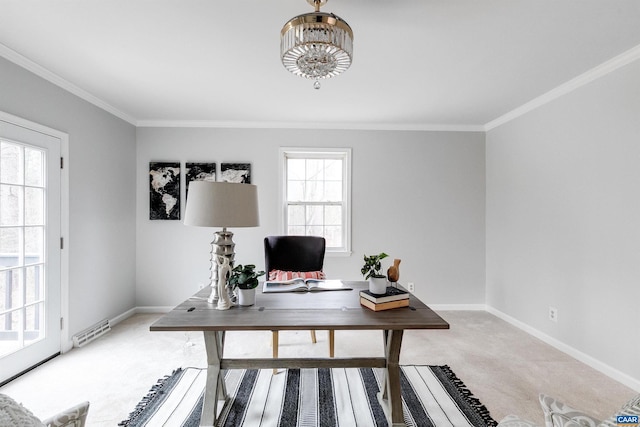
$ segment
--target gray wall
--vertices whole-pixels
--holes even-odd
[[[640,61],[636,61],[571,93],[487,133],[487,185],[487,304],[587,355],[594,358],[635,379],[640,379],[640,341],[638,337],[640,289]],[[547,319],[548,306],[558,307],[558,323],[553,323]]]
[[[278,148],[282,146],[353,147],[353,254],[348,257],[328,257],[325,266],[329,276],[358,280],[362,254],[384,251],[401,260],[401,282],[415,281],[417,295],[430,304],[486,304],[633,378],[640,379],[640,343],[637,339],[640,293],[640,202],[637,194],[640,181],[640,63],[631,64],[584,87],[487,133],[483,133],[163,128],[136,128],[0,57],[0,110],[69,134],[70,206],[70,235],[66,237],[70,251],[70,333],[74,333],[104,318],[112,318],[136,306],[174,306],[207,281],[209,244],[212,230],[183,226],[180,221],[149,221],[148,161],[179,161],[252,162],[253,181],[260,189],[261,227],[235,230],[239,262],[263,265],[262,236],[278,233]],[[559,309],[558,324],[546,319],[549,305]]]
[[[65,237],[69,250],[69,304],[70,308],[69,331],[73,334],[105,318],[113,318],[135,306],[135,188],[132,184],[135,180],[135,127],[120,119],[0,57],[0,110],[69,134],[69,157],[66,162],[69,169],[69,190],[70,196],[69,217],[70,235]]]
[[[263,236],[279,233],[278,180],[278,149],[283,146],[352,147],[353,236],[352,240],[353,255],[346,257],[327,257],[324,269],[330,277],[359,280],[362,255],[383,251],[401,260],[401,282],[413,281],[416,285],[416,294],[430,304],[483,304],[485,272],[485,202],[484,133],[426,132],[246,129],[138,128],[137,133],[137,305],[142,306],[173,306],[197,290],[199,283],[206,283],[208,277],[210,242],[214,229],[184,226],[180,221],[149,221],[149,184],[148,169],[150,161],[211,162],[226,162],[251,162],[253,183],[258,185],[261,227],[233,230],[238,263],[254,263],[264,269]]]

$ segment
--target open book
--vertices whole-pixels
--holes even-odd
[[[345,286],[343,282],[339,280],[307,279],[298,278],[286,281],[265,281],[263,285],[263,293],[288,292],[303,292],[324,291],[347,290],[351,290],[352,288]]]

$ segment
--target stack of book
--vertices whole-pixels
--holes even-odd
[[[382,295],[373,294],[367,290],[360,291],[360,301],[361,305],[375,311],[380,311],[409,306],[409,293],[401,289],[394,287],[387,287],[386,293]]]

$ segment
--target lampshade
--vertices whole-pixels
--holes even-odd
[[[252,227],[259,226],[257,187],[253,184],[200,181],[191,181],[189,186],[185,212],[184,224],[192,226],[215,227]]]
[[[281,31],[281,60],[286,69],[299,76],[316,80],[314,87],[319,90],[320,85],[318,79],[330,78],[343,72],[350,67],[353,55],[353,33],[351,27],[339,17],[333,14],[319,12],[320,6],[325,4],[327,0],[306,0],[315,7],[315,12],[296,16],[285,24]]]

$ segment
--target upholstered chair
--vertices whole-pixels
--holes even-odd
[[[0,394],[0,426],[42,427],[84,427],[89,409],[89,402],[84,402],[42,421],[26,408],[7,395]]]
[[[636,396],[622,406],[619,411],[612,415],[604,421],[599,420],[580,410],[575,409],[551,397],[544,394],[540,394],[539,399],[545,419],[545,427],[615,427],[620,425],[617,420],[618,416],[640,416],[640,395]],[[539,427],[534,423],[514,415],[509,415],[501,420],[497,427]]]
[[[265,267],[267,274],[267,280],[278,280],[302,273],[304,278],[324,278],[323,266],[326,244],[325,238],[313,236],[269,236],[264,239]],[[273,358],[278,358],[278,331],[272,331]],[[329,351],[330,357],[334,357],[334,330],[329,330]],[[311,331],[312,342],[316,343],[315,331]]]

